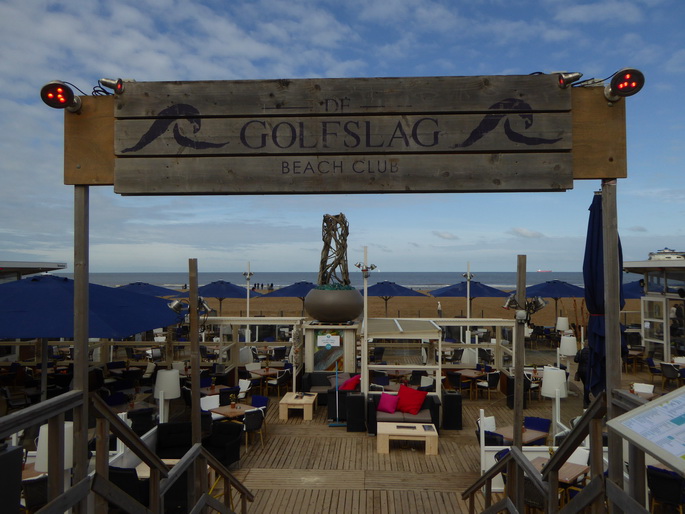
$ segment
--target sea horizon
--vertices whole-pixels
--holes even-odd
[[[464,273],[458,272],[394,272],[372,271],[367,282],[369,286],[382,281],[390,281],[412,289],[431,290],[465,281]],[[93,272],[88,276],[91,283],[113,287],[124,285],[135,282],[143,282],[173,289],[181,289],[188,284],[188,272]],[[249,285],[265,289],[271,286],[276,289],[290,285],[296,282],[305,281],[317,283],[318,272],[254,272]],[[583,287],[583,272],[528,271],[526,275],[526,287],[552,280],[559,280]],[[472,272],[472,280],[493,287],[506,290],[515,290],[517,279],[516,272]],[[223,280],[238,285],[247,285],[242,272],[198,272],[198,282],[200,286],[219,280]],[[363,278],[361,272],[355,268],[350,273],[351,286],[363,288]],[[73,278],[73,273],[53,273],[54,275]]]

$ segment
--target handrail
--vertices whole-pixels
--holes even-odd
[[[90,397],[91,403],[95,409],[95,415],[106,419],[109,423],[109,429],[137,456],[144,462],[149,465],[151,470],[155,468],[164,478],[169,474],[168,469],[160,458],[148,447],[143,442],[123,420],[117,416],[97,393],[92,393]]]
[[[55,416],[72,409],[77,406],[82,404],[83,400],[83,395],[81,390],[73,390],[52,398],[6,415],[0,418],[0,439],[2,439],[25,428],[25,427],[43,423]]]
[[[482,487],[486,485],[486,496],[485,501],[486,511],[491,512],[491,494],[490,483],[495,476],[507,468],[510,462],[514,461],[517,471],[516,475],[521,477],[523,472],[528,478],[530,482],[544,497],[549,511],[554,512],[558,511],[556,492],[558,488],[557,480],[559,468],[563,465],[571,454],[583,441],[588,434],[592,434],[591,445],[601,448],[601,434],[596,434],[591,429],[591,424],[602,418],[606,412],[606,396],[602,393],[594,401],[559,447],[540,473],[525,456],[520,448],[512,447],[510,452],[501,460],[495,464],[489,469],[467,489],[462,494],[462,499],[472,498]],[[583,494],[579,500],[573,502],[574,506],[584,502],[592,503],[598,496],[592,492],[598,487],[602,494],[605,488],[600,477],[599,487],[595,481],[593,487]],[[523,481],[517,484],[519,491],[513,491],[507,488],[507,495],[510,500],[517,496],[523,498]],[[597,476],[602,477],[602,473],[593,464],[592,471]],[[473,501],[470,501],[470,511],[473,512]]]
[[[547,480],[550,473],[553,471],[557,472],[570,456],[580,445],[590,432],[590,422],[594,419],[601,419],[606,413],[606,396],[603,391],[584,413],[580,419],[563,441],[549,461],[542,470],[542,476],[543,480]],[[598,445],[601,449],[601,438]],[[591,450],[593,447],[593,442],[591,439]]]

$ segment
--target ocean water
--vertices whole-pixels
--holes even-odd
[[[453,272],[378,272],[372,271],[368,282],[369,286],[382,281],[390,281],[414,289],[431,290],[464,281],[463,273]],[[134,282],[144,282],[177,290],[188,284],[188,274],[180,272],[157,273],[153,272],[137,272],[135,273],[90,273],[90,282],[107,286],[119,286]],[[265,288],[272,283],[275,289],[300,281],[316,282],[318,273],[314,272],[263,272],[255,271],[250,284],[263,284]],[[506,290],[516,289],[516,272],[472,272],[473,280],[494,287]],[[529,286],[551,280],[560,280],[583,287],[582,272],[527,272],[525,285]],[[199,272],[198,278],[199,286],[218,280],[224,280],[239,285],[245,285],[245,278],[241,272]],[[353,286],[361,288],[363,284],[362,273],[354,267],[350,272],[350,278]],[[58,275],[73,278],[73,274],[61,273]]]

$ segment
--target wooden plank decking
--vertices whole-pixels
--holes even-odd
[[[241,448],[240,467],[232,469],[234,473],[255,495],[255,501],[249,507],[249,512],[294,513],[376,513],[468,512],[468,503],[461,499],[461,493],[479,477],[479,448],[475,433],[475,421],[482,407],[488,415],[495,415],[499,426],[513,423],[513,411],[507,407],[505,397],[500,393],[490,401],[463,399],[463,429],[459,431],[440,430],[439,456],[425,456],[422,442],[412,443],[392,441],[389,455],[376,454],[376,438],[363,433],[348,433],[344,427],[328,427],[326,407],[316,407],[313,421],[303,421],[301,413],[292,411],[288,421],[278,421],[277,398],[272,397],[267,418],[268,432],[263,449],[257,436],[247,450]],[[568,425],[570,419],[582,413],[582,395],[562,400],[562,422]],[[546,399],[530,401],[524,415],[551,418],[552,401]],[[624,384],[635,381],[650,382],[648,372],[624,375]],[[476,496],[477,511],[484,509],[483,495]],[[580,383],[571,381],[572,389],[577,390]]]

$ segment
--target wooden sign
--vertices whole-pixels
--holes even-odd
[[[120,194],[268,194],[515,191],[562,191],[573,186],[571,89],[559,89],[555,75],[399,78],[127,83],[125,92],[114,99],[114,188]]]

